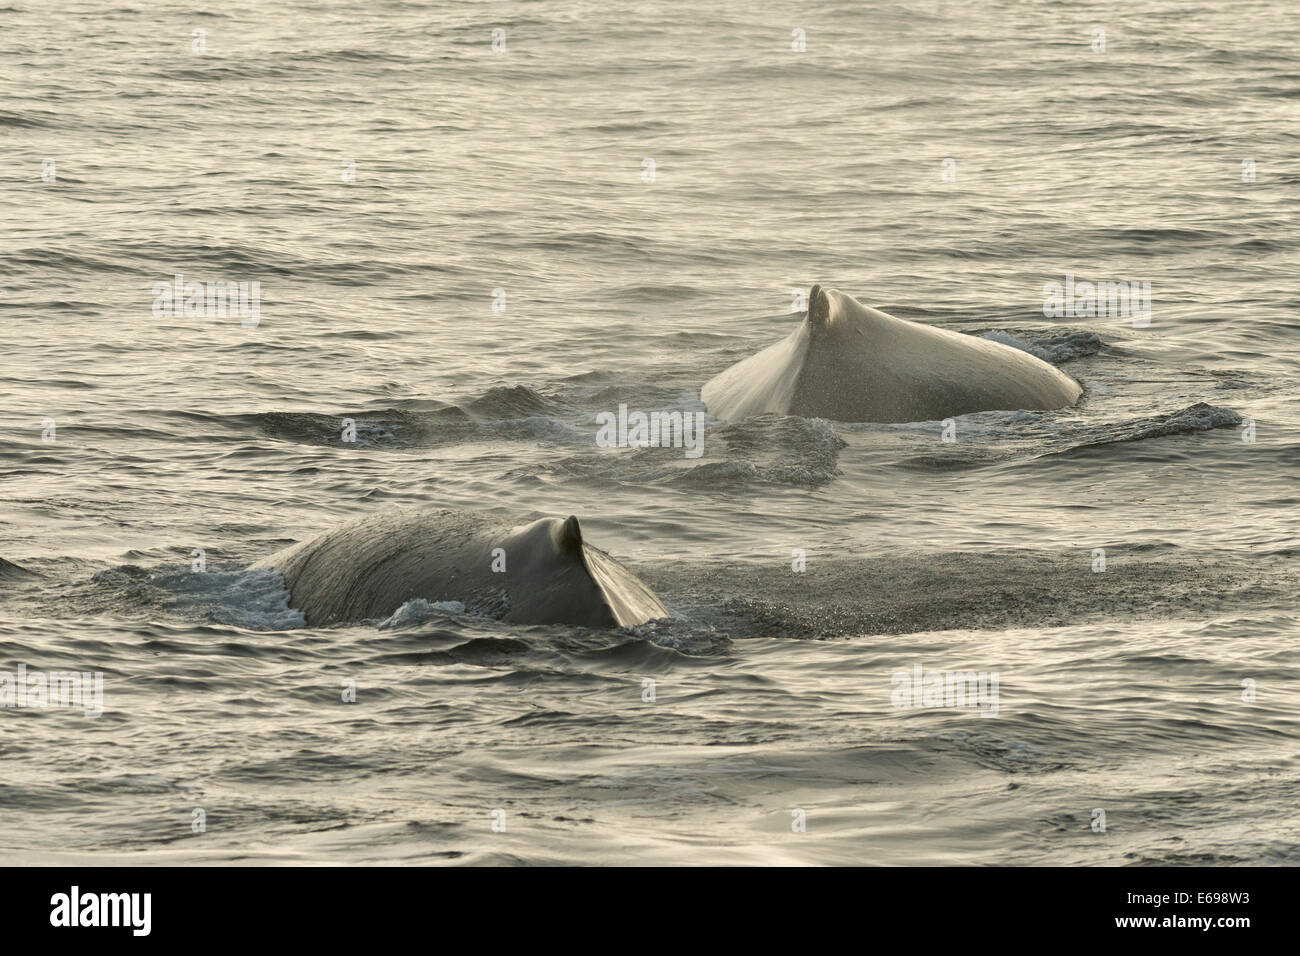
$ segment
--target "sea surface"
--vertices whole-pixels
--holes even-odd
[[[103,672],[101,716],[73,707],[0,708],[0,862],[114,864],[1300,864],[1300,232],[1300,6],[1285,2],[559,2],[0,2],[0,559],[0,648],[0,672]],[[396,507],[463,507],[506,521],[578,514],[587,537],[651,582],[672,618],[623,631],[511,626],[443,604],[411,604],[388,621],[308,629],[272,572],[244,570],[259,558],[352,518]],[[597,415],[618,410],[701,412],[700,385],[793,329],[814,281],[901,317],[1030,348],[1086,386],[1079,406],[1052,412],[984,412],[944,423],[851,424],[778,416],[706,425],[704,449],[598,446]],[[1150,282],[1150,315],[1045,314],[1045,284]],[[178,273],[188,282],[258,282],[256,316],[171,315],[157,300]],[[997,696],[976,707],[900,697],[918,671],[981,673]]]

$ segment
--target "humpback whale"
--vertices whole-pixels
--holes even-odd
[[[584,541],[578,518],[546,518],[509,528],[468,512],[425,509],[389,512],[363,517],[253,563],[252,568],[272,568],[283,576],[292,607],[302,612],[308,624],[314,626],[389,616],[408,600],[460,601],[470,610],[520,624],[563,624],[594,627],[631,626],[669,615],[654,593],[618,561]]]
[[[769,413],[845,421],[889,423],[938,420],[975,411],[1061,408],[1075,403],[1083,392],[1080,384],[1057,368],[1024,351],[994,341],[897,318],[864,305],[845,293],[812,285],[805,320],[789,336],[723,371],[704,385],[700,396],[712,416],[729,421]]]

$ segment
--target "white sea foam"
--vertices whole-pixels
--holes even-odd
[[[417,598],[405,602],[391,615],[377,625],[380,630],[396,629],[420,624],[441,617],[465,613],[465,605],[459,601],[448,601],[430,602],[422,598]]]
[[[302,627],[305,622],[302,613],[288,606],[290,597],[279,572],[269,569],[208,570],[200,572],[180,568],[155,571],[149,581],[166,594],[165,605],[175,610],[224,623],[255,630],[283,630]]]

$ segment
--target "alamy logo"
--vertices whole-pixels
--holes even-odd
[[[214,318],[237,317],[242,319],[241,326],[248,328],[258,327],[260,319],[260,281],[244,281],[186,282],[183,274],[174,274],[172,283],[158,282],[152,288],[154,299],[151,313],[156,317],[191,317]]]
[[[50,924],[55,927],[131,927],[135,936],[148,936],[151,931],[151,893],[81,893],[78,886],[73,885],[69,893],[54,894],[51,898]]]
[[[596,417],[598,428],[595,443],[600,447],[685,447],[685,458],[698,458],[703,454],[705,413],[701,412],[653,412],[648,414],[638,411],[629,413],[626,403],[619,405],[618,412],[599,412]]]
[[[911,673],[899,670],[893,673],[891,681],[895,686],[891,699],[894,707],[932,708],[945,707],[974,707],[981,710],[980,717],[997,716],[999,709],[999,672],[954,671],[924,671],[922,664],[915,664]]]
[[[0,670],[0,708],[22,708],[81,707],[85,716],[97,719],[103,712],[103,672],[54,672],[28,671],[25,664],[19,663],[16,674]]]
[[[1049,281],[1043,285],[1044,300],[1043,315],[1048,318],[1131,318],[1134,327],[1141,328],[1149,326],[1152,314],[1151,285],[1150,281],[1100,282],[1076,281],[1073,273],[1066,273],[1065,282]]]

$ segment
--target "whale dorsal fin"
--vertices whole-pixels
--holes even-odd
[[[561,551],[581,550],[583,543],[581,529],[578,518],[571,514],[563,523],[557,535],[557,542]]]
[[[816,327],[824,325],[829,318],[829,300],[819,283],[814,283],[809,290],[808,299],[807,317],[810,323]]]

